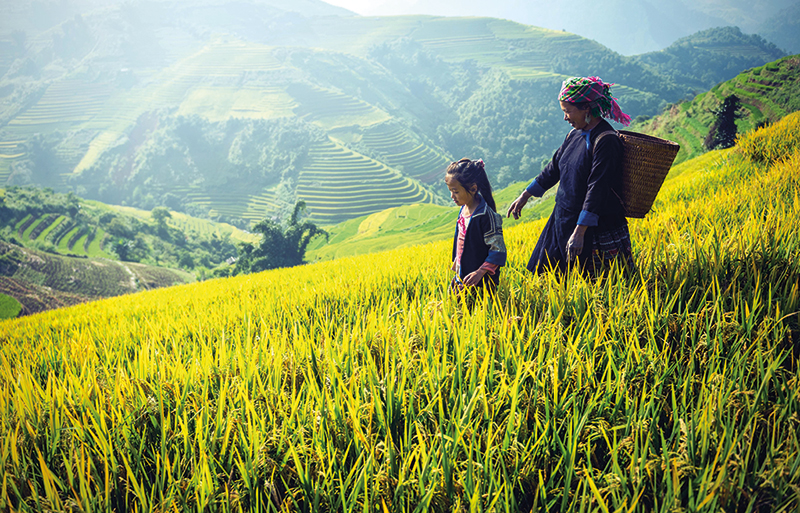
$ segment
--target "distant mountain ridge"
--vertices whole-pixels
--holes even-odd
[[[390,14],[412,14],[449,15],[460,13],[464,15],[504,18],[531,25],[572,32],[597,41],[623,55],[635,55],[663,49],[678,39],[714,27],[737,26],[747,33],[756,33],[791,53],[800,52],[800,30],[795,30],[800,22],[800,4],[793,0],[610,0],[577,8],[574,3],[563,0],[544,2],[522,2],[510,0],[489,3],[481,0],[427,0],[423,2],[390,2],[378,0],[374,6],[363,5],[360,12],[371,15]]]
[[[637,56],[637,60],[648,65],[676,82],[689,87],[697,94],[736,75],[744,70],[774,61],[784,56],[784,52],[774,44],[767,41],[758,35],[745,35],[736,27],[723,27],[714,29],[708,29],[680,39],[661,51],[649,53]],[[719,58],[719,66],[704,66],[703,63],[712,62]]]

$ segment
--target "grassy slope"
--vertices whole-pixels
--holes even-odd
[[[698,95],[693,100],[673,105],[665,112],[643,123],[633,125],[630,129],[673,140],[682,145],[676,160],[676,164],[700,154],[704,151],[703,142],[713,121],[712,110],[720,105],[725,96],[735,94],[740,98],[745,116],[736,122],[740,132],[746,132],[761,123],[775,121],[790,113],[800,109],[800,56],[794,55],[741,73],[735,78],[717,85],[710,92]]]
[[[224,237],[228,236],[233,240],[239,242],[255,242],[259,240],[258,236],[249,232],[244,231],[229,224],[211,221],[194,217],[178,212],[171,211],[171,218],[167,219],[167,224],[185,233],[193,232],[200,235]],[[114,205],[106,205],[99,202],[88,202],[99,207],[103,207],[122,214],[135,217],[144,222],[152,222],[152,217],[150,211],[130,207]]]
[[[576,277],[531,276],[523,267],[544,221],[527,222],[506,230],[510,256],[498,299],[468,308],[446,292],[449,242],[437,243],[123,297],[0,324],[3,432],[10,485],[1,492],[34,504],[46,497],[51,508],[77,498],[88,509],[104,509],[135,501],[150,509],[220,509],[231,501],[245,509],[262,500],[296,509],[447,511],[504,505],[510,510],[673,510],[728,511],[747,503],[769,511],[793,511],[800,507],[800,441],[797,437],[800,315],[800,113],[742,140],[743,148],[713,153],[718,159],[687,162],[682,173],[666,182],[653,214],[630,224],[639,271],[627,279],[615,273],[595,283]],[[78,468],[81,487],[68,485],[71,468]],[[155,466],[162,454],[174,464]]]
[[[0,319],[5,319],[14,318],[18,316],[22,309],[22,305],[14,297],[0,293]]]

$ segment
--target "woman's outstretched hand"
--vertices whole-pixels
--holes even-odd
[[[520,216],[521,210],[526,204],[528,200],[532,195],[526,190],[516,199],[512,203],[509,207],[507,213],[507,218],[512,216],[517,220]]]

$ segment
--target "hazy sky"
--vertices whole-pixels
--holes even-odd
[[[505,13],[510,9],[517,8],[524,10],[524,2],[517,0],[506,0],[492,2],[465,0],[458,1],[438,0],[434,1],[426,0],[323,0],[328,3],[348,9],[362,15],[383,15],[416,14],[446,15],[507,17]]]

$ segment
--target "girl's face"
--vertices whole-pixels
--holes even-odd
[[[588,109],[584,110],[578,108],[573,104],[568,102],[560,101],[561,110],[564,112],[564,120],[568,122],[573,128],[581,130],[585,128],[588,124],[587,120],[589,112]]]
[[[474,202],[477,189],[477,185],[473,183],[469,191],[452,175],[445,175],[445,181],[450,192],[451,197],[457,206],[466,206],[471,207]]]

